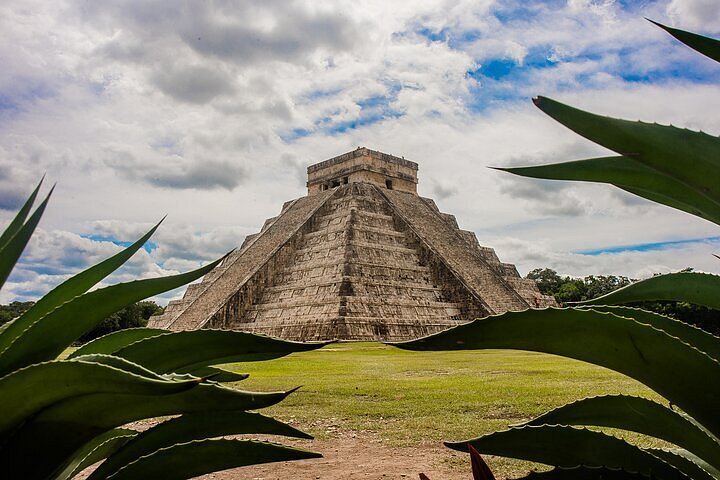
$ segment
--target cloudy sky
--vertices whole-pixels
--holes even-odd
[[[305,167],[362,145],[410,159],[420,164],[420,194],[434,198],[442,210],[456,215],[462,228],[475,231],[483,244],[495,247],[502,260],[516,263],[522,275],[537,267],[550,267],[568,275],[615,274],[637,277],[689,267],[719,273],[720,230],[711,224],[605,186],[521,179],[485,167],[543,163],[605,154],[603,150],[552,121],[532,105],[531,96],[542,94],[596,113],[684,126],[720,134],[720,67],[684,47],[642,17],[710,35],[720,35],[720,10],[716,0],[563,1],[419,0],[411,2],[341,0],[87,1],[9,0],[0,4],[0,222],[6,223],[42,175],[58,185],[40,228],[0,297],[0,302],[33,299],[67,276],[111,254],[168,215],[152,242],[111,280],[115,281],[168,274],[193,268],[239,245],[245,235],[258,231],[265,218],[276,215],[284,201],[304,195]]]

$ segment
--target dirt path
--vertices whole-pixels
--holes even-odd
[[[240,479],[263,480],[285,480],[290,479],[307,480],[343,480],[376,479],[380,480],[403,479],[417,480],[420,472],[424,473],[432,480],[452,480],[470,478],[469,465],[452,466],[455,462],[460,463],[460,458],[440,445],[430,445],[418,447],[390,447],[382,445],[378,439],[365,434],[361,437],[351,433],[345,433],[326,440],[302,441],[283,439],[281,443],[322,453],[324,458],[299,461],[268,464],[240,468],[197,477],[203,480],[231,480]]]

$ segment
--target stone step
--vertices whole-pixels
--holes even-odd
[[[310,245],[299,248],[295,251],[296,255],[302,255],[310,253],[321,253],[340,248],[344,249],[346,244],[347,244],[353,247],[360,247],[403,253],[416,253],[415,250],[403,245],[387,245],[382,243],[362,240],[352,240],[348,242],[340,242],[339,240],[335,240],[330,244]]]
[[[345,253],[346,249],[345,245],[339,242],[335,242],[333,246],[321,245],[299,249],[294,252],[294,263],[298,264],[314,260],[323,259],[328,259],[328,261],[338,259],[342,259]]]
[[[430,292],[439,292],[439,288],[426,282],[394,281],[380,281],[372,279],[355,276],[344,275],[339,279],[317,279],[313,281],[299,281],[292,283],[287,283],[275,286],[265,287],[265,293],[276,293],[324,287],[335,287],[339,288],[340,283],[345,281],[351,284],[353,288],[360,286],[371,287],[381,289],[402,289],[423,291]]]
[[[354,193],[334,198],[329,201],[327,206],[331,209],[337,209],[351,204],[367,206],[369,210],[374,207],[378,210],[384,210],[387,208],[385,202],[375,194],[373,190],[369,190],[362,194]]]
[[[354,240],[372,243],[400,246],[406,246],[406,238],[404,234],[394,230],[369,228],[361,226],[356,226],[353,230],[353,236]],[[321,245],[327,242],[345,241],[345,229],[339,229],[331,232],[323,231],[306,234],[303,239],[303,248],[308,248]]]
[[[413,309],[425,311],[432,311],[437,310],[459,312],[459,304],[444,302],[412,299],[402,296],[389,296],[382,298],[370,296],[345,296],[347,312],[360,312],[372,309]],[[323,308],[329,306],[340,307],[340,297],[336,296],[318,297],[307,296],[302,298],[290,299],[279,302],[254,304],[247,311],[262,311],[295,309],[307,307],[312,308]]]
[[[353,246],[349,252],[350,256],[349,261],[356,261],[371,262],[377,264],[387,264],[407,266],[420,264],[420,259],[416,251],[411,249],[401,249],[385,248],[374,245],[369,246]]]
[[[344,318],[324,319],[321,323],[310,319],[304,323],[274,323],[269,326],[250,324],[245,327],[246,331],[278,337],[297,340],[312,341],[325,340],[335,338],[347,338],[351,333],[353,339],[359,341],[399,341],[408,340],[436,333],[448,327],[458,325],[459,321],[446,324],[437,324],[429,322],[408,321],[395,324],[389,324],[381,319],[364,321],[358,324],[354,323],[348,324]]]
[[[366,316],[388,318],[422,318],[426,319],[433,318],[438,318],[459,319],[460,311],[459,305],[436,302],[438,305],[415,305],[393,304],[379,304],[375,305],[366,303],[352,303],[348,301],[345,311],[346,315],[351,316]]]
[[[282,273],[290,273],[320,268],[334,267],[344,262],[344,250],[333,252],[332,254],[325,256],[319,256],[311,258],[306,258],[301,261],[297,261],[290,267],[284,269]]]
[[[391,221],[393,220],[393,216],[385,213],[359,209],[355,207],[350,207],[341,209],[329,211],[329,212],[317,215],[315,219],[330,220],[339,218],[345,220],[348,216],[351,210],[355,210],[356,215],[362,219],[371,219]]]

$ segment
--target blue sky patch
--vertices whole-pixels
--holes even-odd
[[[95,241],[102,242],[109,242],[119,246],[126,247],[130,246],[135,242],[131,241],[121,241],[113,237],[101,235],[92,234],[90,235],[81,235],[81,237]],[[151,241],[148,241],[141,247],[149,253],[150,253],[157,248],[157,244]]]
[[[322,98],[326,98],[334,96],[342,92],[342,89],[336,89],[314,90],[302,95],[302,99],[310,103],[315,100]]]
[[[288,132],[280,133],[279,136],[282,141],[287,144],[291,143],[295,141],[304,137],[310,136],[314,131],[310,129],[298,128],[294,128]]]
[[[696,244],[711,244],[720,243],[720,236],[670,241],[646,243],[631,245],[604,247],[604,248],[580,251],[574,252],[580,254],[593,256],[605,254],[612,254],[626,252],[642,252],[666,250]]]
[[[381,113],[366,115],[362,115],[358,118],[352,120],[340,122],[333,124],[326,129],[327,132],[332,135],[343,133],[350,130],[380,122],[389,118],[398,118],[404,115],[400,112],[392,111],[385,111]]]
[[[415,33],[427,39],[432,42],[444,42],[448,40],[448,30],[444,28],[438,31],[434,31],[427,27],[422,27],[414,31]]]

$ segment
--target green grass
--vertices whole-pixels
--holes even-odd
[[[579,398],[610,393],[624,393],[659,398],[636,381],[602,368],[555,356],[528,352],[496,350],[444,352],[410,352],[375,343],[336,343],[316,351],[300,353],[270,361],[234,364],[227,368],[250,374],[250,378],[237,385],[243,389],[264,391],[285,389],[302,384],[302,389],[278,405],[264,412],[302,427],[320,439],[328,434],[328,424],[339,430],[376,434],[385,444],[409,446],[449,440],[462,440],[503,428]]]

